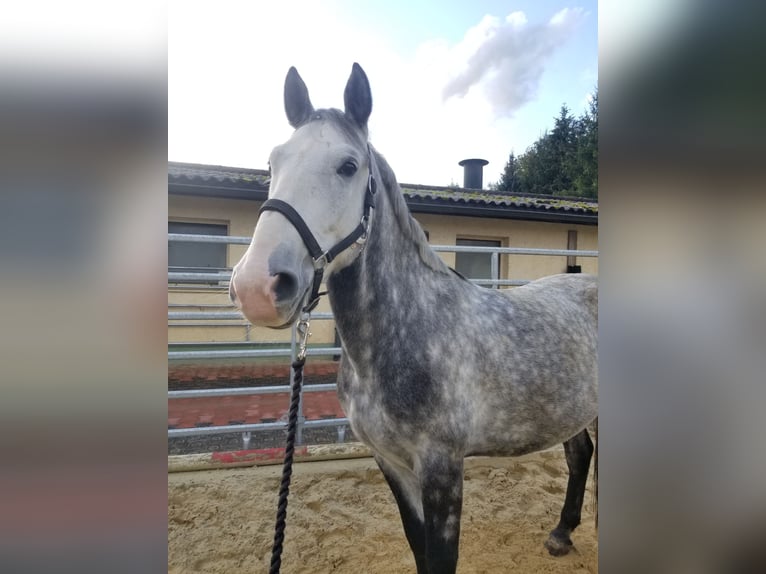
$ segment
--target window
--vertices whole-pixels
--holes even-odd
[[[498,263],[493,270],[492,253],[481,253],[459,252],[456,254],[455,269],[468,279],[499,279],[499,255],[497,259]],[[462,246],[500,247],[502,243],[498,240],[488,240],[462,239],[458,238],[455,245]]]
[[[203,273],[208,272],[220,272],[226,268],[227,250],[227,245],[222,243],[178,242],[174,241],[168,243],[168,266],[170,271],[177,271]],[[221,224],[193,223],[185,222],[168,222],[168,233],[186,234],[213,235],[227,236],[228,232],[227,225]]]

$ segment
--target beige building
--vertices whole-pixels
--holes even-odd
[[[523,196],[475,189],[401,184],[407,202],[413,215],[424,228],[431,244],[445,246],[466,245],[552,249],[598,250],[598,202],[527,195]],[[268,171],[169,162],[168,212],[170,233],[251,237],[258,217],[258,211],[268,192]],[[234,312],[228,300],[226,274],[241,257],[247,246],[243,244],[184,242],[169,242],[169,268],[168,301],[170,313]],[[557,273],[573,272],[598,273],[597,257],[579,257],[500,254],[494,264],[490,253],[460,253],[440,252],[446,263],[472,279],[530,280]],[[244,319],[169,319],[169,343],[283,343],[290,340],[289,330],[280,331],[250,327]],[[312,322],[312,343],[331,345],[334,341],[334,327],[331,320]],[[330,311],[325,297],[317,311]]]

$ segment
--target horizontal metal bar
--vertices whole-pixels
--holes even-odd
[[[214,312],[195,311],[191,312],[168,312],[168,320],[243,320],[244,316],[239,311],[225,312]],[[316,319],[318,320],[333,319],[332,313],[326,312],[314,312],[311,316],[312,320]]]
[[[168,353],[168,360],[209,359],[242,358],[275,357],[291,357],[291,351],[288,347],[279,349],[258,349],[236,350],[206,351],[172,351]],[[341,352],[341,347],[318,347],[307,349],[307,356],[339,355]]]
[[[521,286],[531,282],[530,280],[512,280],[490,279],[471,279],[472,282],[478,285],[486,285],[509,286]]]
[[[452,245],[433,245],[432,250],[439,252],[454,252],[497,253],[501,254],[522,255],[561,256],[598,257],[598,251],[586,250],[549,249],[535,248],[503,247],[462,246]]]
[[[271,394],[290,393],[292,388],[288,385],[253,387],[224,388],[216,389],[201,389],[172,391],[168,391],[168,399],[195,398],[203,398],[227,396],[241,396]],[[302,387],[303,392],[311,392],[336,391],[338,386],[334,383],[326,383],[321,384],[307,384]]]
[[[226,294],[228,290],[228,283],[220,284],[213,282],[208,283],[194,282],[193,283],[181,281],[174,283],[169,281],[168,286],[168,293],[182,293],[186,294],[190,292],[210,292],[216,294]],[[184,305],[187,306],[196,306],[194,305]]]
[[[217,281],[229,281],[232,273],[190,273],[170,272],[168,275],[168,281],[179,281],[204,280]],[[528,280],[501,280],[504,281],[511,281],[506,285],[522,285],[530,281]],[[328,317],[320,317],[319,314],[312,314],[312,318],[330,318]],[[472,281],[476,282],[487,281],[482,279],[473,280]]]
[[[167,327],[178,328],[212,328],[235,327],[247,328],[251,323],[240,321],[242,322],[212,322],[208,321],[200,322],[186,322],[182,321],[180,322],[169,322]]]
[[[243,321],[239,323],[225,323],[220,326],[246,326],[249,324],[241,313],[237,311],[226,312],[220,311],[168,311],[168,321]],[[522,286],[532,281],[530,280],[514,279],[469,279],[474,283],[480,285],[503,286]],[[331,312],[316,312],[311,315],[312,320],[331,320],[335,318]],[[192,326],[189,324],[184,324],[173,324],[172,326]],[[211,324],[203,323],[195,326],[214,326]]]
[[[191,272],[168,272],[168,279],[170,282],[181,281],[197,281],[197,280],[205,282],[224,281],[229,281],[231,277],[231,271],[226,272],[197,273]]]
[[[241,312],[236,311],[234,312],[168,312],[168,319],[171,320],[243,320],[244,318]]]
[[[598,257],[598,251],[592,250],[577,250],[507,247],[475,246],[441,245],[431,245],[436,252],[456,252],[494,253],[520,255],[564,256],[591,257]],[[249,237],[185,234],[168,234],[168,241],[180,241],[210,243],[221,243],[249,245],[253,239]]]
[[[201,309],[208,308],[233,309],[235,308],[229,303],[172,303],[168,303],[168,308],[196,308]]]
[[[320,428],[332,426],[340,426],[349,424],[349,419],[345,417],[330,419],[321,419],[305,420],[303,424],[303,428]]]
[[[177,242],[181,241],[186,242],[213,243],[239,244],[248,245],[252,242],[252,237],[212,235],[192,234],[180,234],[168,233],[168,242]]]
[[[333,313],[329,312],[312,312],[311,315],[311,320],[317,319],[322,320],[330,320],[334,319]]]
[[[272,423],[257,423],[237,425],[229,425],[175,429],[168,429],[168,438],[174,438],[245,432],[273,430],[286,430],[287,426],[287,422],[274,422]],[[302,426],[306,429],[349,425],[349,419],[345,418],[328,419],[306,420]]]
[[[207,348],[220,348],[224,349],[239,348],[259,348],[260,343],[256,341],[238,340],[233,341],[173,341],[168,343],[171,348],[178,349],[192,347],[196,348],[203,344]],[[289,341],[275,342],[277,343],[281,343],[285,345],[289,344]]]

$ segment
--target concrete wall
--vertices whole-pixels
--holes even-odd
[[[598,250],[598,229],[592,226],[468,217],[416,214],[415,217],[428,232],[432,245],[455,245],[457,239],[482,239],[499,240],[504,247],[517,247],[566,249],[569,230],[578,231],[577,248],[581,250]],[[252,236],[261,202],[204,198],[170,195],[168,205],[169,221],[228,224],[230,236]],[[174,321],[169,327],[168,342],[225,342],[254,341],[266,343],[282,343],[290,341],[290,331],[249,327],[246,321],[226,321],[223,325],[211,326],[209,322]],[[170,311],[232,311],[225,286],[168,286],[168,302]],[[500,259],[500,278],[530,280],[553,274],[566,272],[566,257],[502,255]],[[332,321],[312,321],[311,343],[332,345],[334,338],[334,326]],[[246,249],[244,245],[229,245],[226,264],[231,267],[238,261]],[[598,260],[594,258],[578,258],[577,264],[582,266],[582,273],[598,274]],[[455,253],[439,253],[447,264],[454,267]],[[330,311],[326,296],[319,305],[318,311]]]

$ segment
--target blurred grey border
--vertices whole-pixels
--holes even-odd
[[[766,503],[764,344],[766,275],[764,208],[764,136],[766,132],[763,13],[760,3],[671,2],[600,3],[600,278],[601,400],[600,427],[600,569],[604,572],[764,572]],[[164,572],[166,536],[166,297],[166,58],[162,4],[136,4],[147,15],[147,37],[137,34],[136,53],[155,46],[154,57],[96,57],[53,59],[58,47],[30,34],[30,51],[6,52],[0,60],[0,377],[0,570],[36,572]],[[93,27],[110,25],[95,18]]]
[[[167,567],[166,412],[167,57],[166,12],[163,2],[133,2],[128,5],[76,0],[67,3],[37,2],[7,6],[0,23],[0,385],[0,572],[165,572]]]
[[[608,2],[599,4],[600,40],[600,391],[600,567],[603,572],[765,572],[766,478],[766,401],[764,337],[766,333],[765,179],[766,77],[763,66],[766,44],[762,3],[665,2],[631,3]]]

